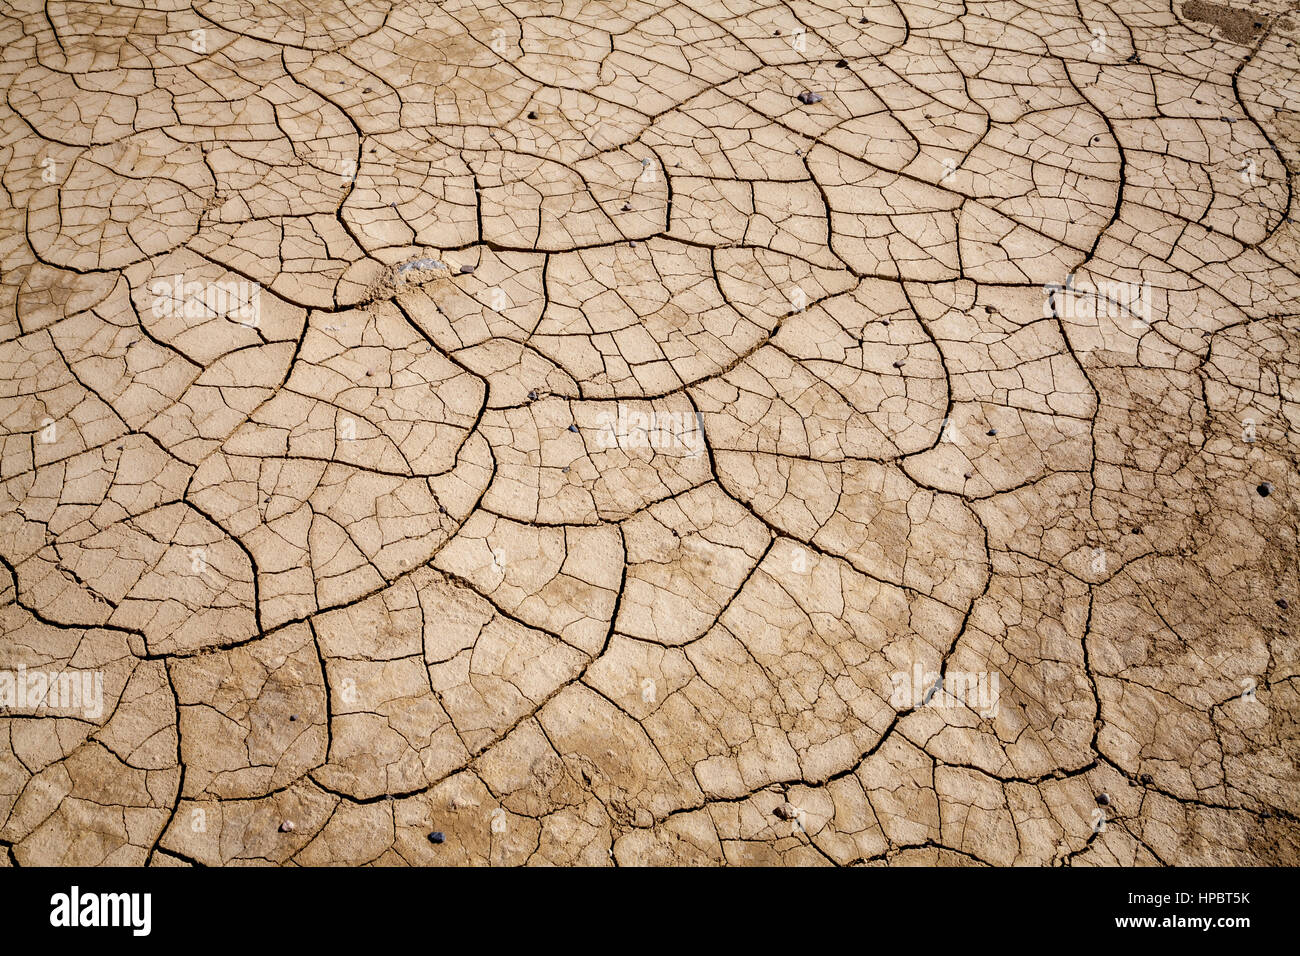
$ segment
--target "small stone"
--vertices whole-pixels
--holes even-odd
[[[785,820],[791,820],[795,818],[797,814],[796,808],[787,801],[775,807],[774,814],[778,817]]]
[[[569,473],[570,469],[571,466],[570,466],[565,465],[562,469],[562,473],[565,474]]]
[[[629,203],[625,203],[621,208],[621,211],[626,212],[631,211],[631,207]]]
[[[904,364],[902,360],[898,360],[893,363],[893,367],[897,369],[897,368],[901,368]]]
[[[293,832],[296,828],[294,821],[286,820],[281,823],[279,830],[280,832],[285,833]]]
[[[475,271],[475,267],[468,264],[460,265],[459,274],[471,274]]]
[[[1139,778],[1140,782],[1145,785],[1151,785],[1154,781],[1153,776],[1149,773],[1142,773]]]
[[[1103,792],[1096,796],[1096,802],[1102,806],[1106,806],[1110,804],[1110,799],[1108,794]]]
[[[841,59],[836,62],[835,66],[838,68],[847,68],[848,64],[846,60]]]
[[[1131,533],[1135,535],[1143,535],[1143,529],[1139,526],[1133,528]]]
[[[536,120],[538,117],[536,111],[530,111],[527,115],[528,120]]]
[[[822,101],[822,96],[814,92],[804,91],[799,94],[797,98],[806,105],[811,105]]]
[[[1289,608],[1289,602],[1285,599],[1280,598],[1275,602],[1279,609],[1286,610]]]
[[[1273,487],[1272,483],[1267,481],[1260,484],[1256,489],[1258,494],[1262,497],[1267,497],[1272,493]]]
[[[968,471],[969,472],[965,472],[963,476],[965,480],[969,480],[973,477],[973,473]]]
[[[440,831],[433,831],[428,836],[429,841],[434,844],[441,844],[445,842],[445,834]]]
[[[991,428],[985,433],[989,436],[995,436],[999,433],[997,428]]]
[[[296,722],[298,718],[297,719],[297,715],[290,715],[289,720],[292,722]]]
[[[574,433],[578,433],[579,429],[576,424],[572,424],[568,427],[568,431]]]
[[[868,20],[864,15],[859,21],[860,24],[865,24],[869,21]]]
[[[530,401],[536,401],[538,398],[538,394],[536,390],[530,390],[527,396]]]

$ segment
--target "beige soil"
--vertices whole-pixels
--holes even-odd
[[[0,20],[0,696],[0,844],[3,864],[1242,864],[1299,862],[1300,243],[1290,173],[1300,159],[1300,62],[1292,3],[1110,2],[595,0],[160,0],[148,3],[6,1]],[[33,674],[91,678],[99,705],[25,696]]]

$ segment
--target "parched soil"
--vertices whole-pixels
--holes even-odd
[[[5,0],[0,16],[0,857],[3,865],[442,864],[1143,865],[1300,863],[1300,230],[1293,187],[1300,151],[1300,19],[1292,2],[870,0],[865,6],[785,0]]]

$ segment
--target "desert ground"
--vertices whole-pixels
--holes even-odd
[[[1300,593],[1300,234],[1293,186],[1300,159],[1300,8],[1293,1],[797,0],[119,0],[5,0],[0,12],[0,853],[4,865],[1250,865],[1300,862]]]

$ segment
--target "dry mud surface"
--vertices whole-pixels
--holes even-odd
[[[652,0],[493,3],[489,0],[152,0],[148,3],[7,0],[0,11],[0,851],[4,864],[1250,864],[1300,861],[1297,668],[1300,239],[1292,187],[1300,135],[1300,21],[1289,3],[1048,2]]]

